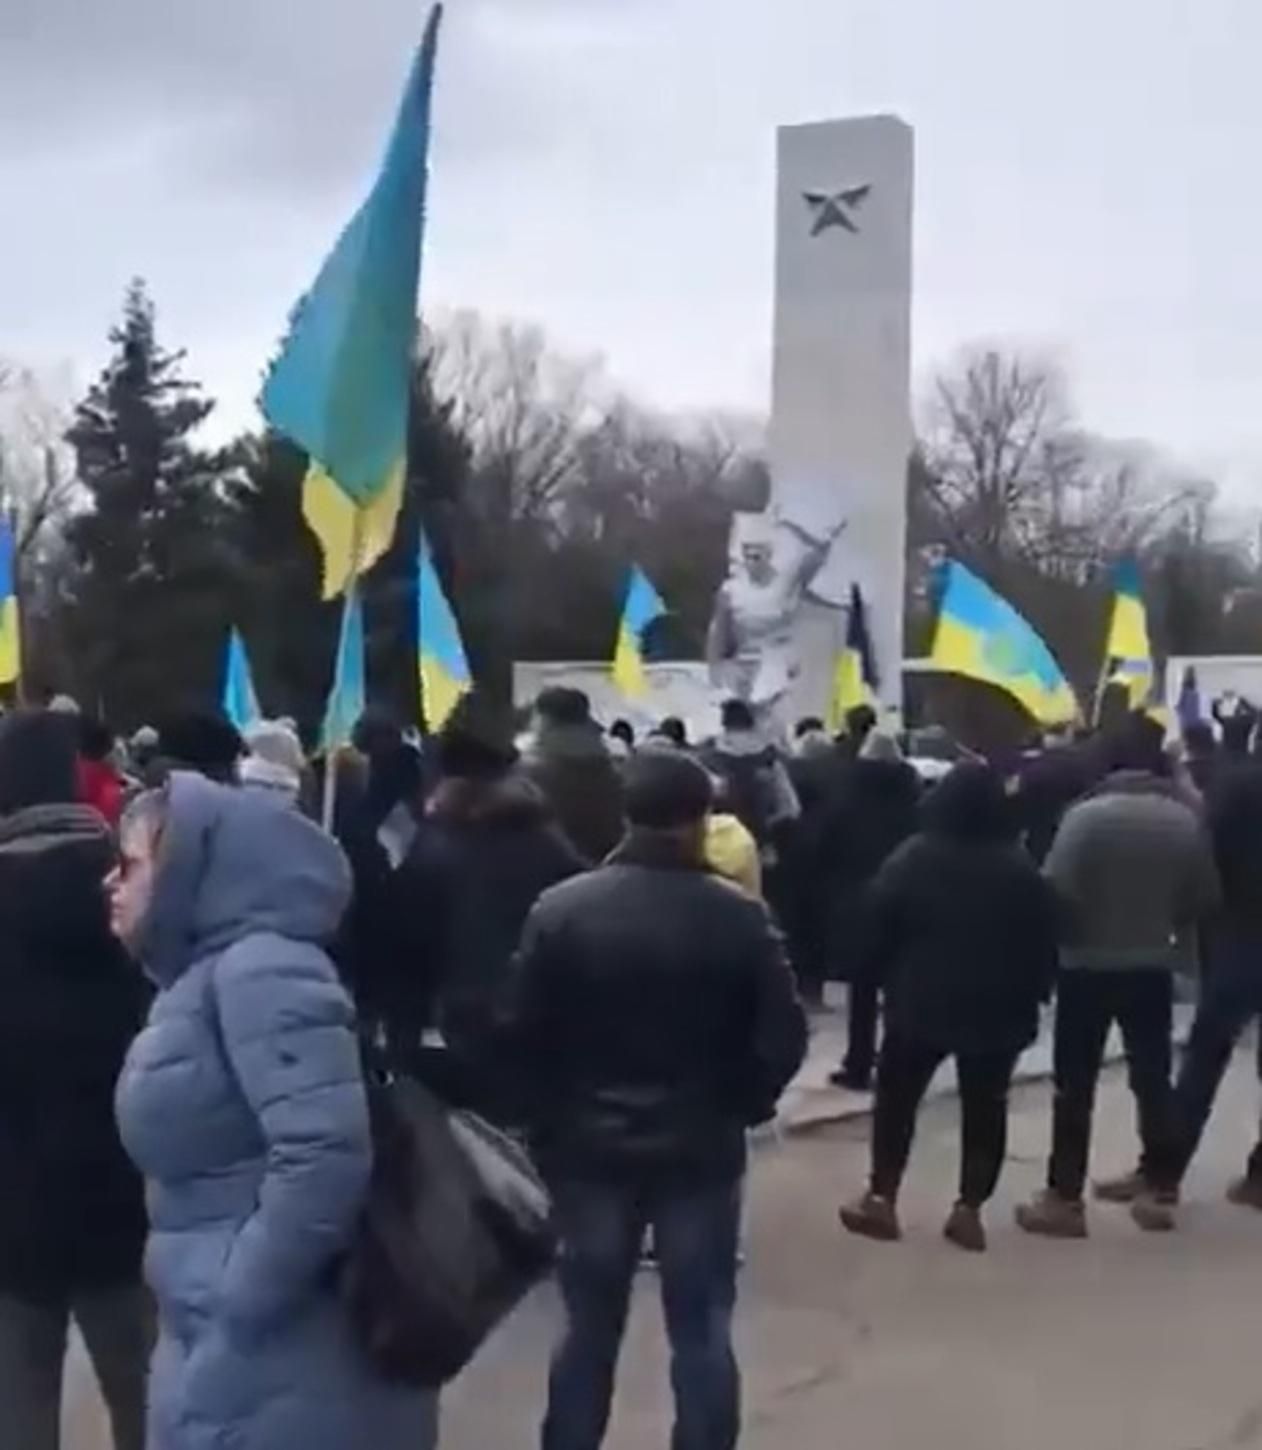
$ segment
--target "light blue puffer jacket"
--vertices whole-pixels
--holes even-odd
[[[261,793],[230,790],[189,775],[174,777],[159,873],[140,955],[161,990],[120,1080],[116,1105],[124,1143],[147,1179],[151,1230],[145,1265],[161,1319],[151,1380],[149,1450],[423,1450],[434,1443],[434,1398],[388,1386],[373,1376],[353,1342],[331,1281],[363,1201],[371,1164],[369,1127],[349,1003],[323,950],[348,901],[349,873],[337,845],[293,810]]]

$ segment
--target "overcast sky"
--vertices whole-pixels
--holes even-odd
[[[1053,351],[1067,367],[1088,426],[1124,436],[1148,437],[1262,495],[1262,4],[1240,0],[451,0],[439,76],[424,302],[427,307],[460,305],[540,321],[564,349],[603,352],[615,378],[659,405],[765,408],[768,391],[775,125],[871,111],[897,111],[918,128],[915,347],[920,376],[973,338],[1011,340]],[[233,424],[247,420],[260,368],[300,293],[370,181],[422,20],[422,0],[0,0],[0,353],[37,363],[71,360],[85,381],[99,363],[125,281],[137,272],[151,280],[166,340],[183,346]]]

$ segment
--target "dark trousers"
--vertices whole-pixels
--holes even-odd
[[[555,1209],[563,1249],[558,1275],[567,1323],[553,1363],[542,1443],[545,1450],[596,1450],[604,1438],[610,1413],[616,1366],[629,1308],[631,1290],[645,1229],[653,1229],[672,1364],[671,1374],[676,1406],[672,1450],[733,1450],[739,1434],[739,1375],[730,1338],[735,1299],[741,1185],[738,1179],[710,1187],[675,1190],[657,1187],[568,1183],[555,1187]]]
[[[37,1304],[0,1295],[0,1445],[19,1450],[55,1450],[59,1447],[63,1372],[70,1321],[74,1319],[88,1351],[109,1414],[115,1450],[144,1450],[146,1381],[153,1334],[153,1315],[147,1292],[139,1285],[84,1293],[65,1304]]]
[[[875,981],[865,974],[850,983],[848,994],[848,1048],[841,1070],[850,1078],[866,1080],[871,1077],[877,1054],[877,1043],[879,1019],[879,990]]]
[[[1240,929],[1225,925],[1214,932],[1213,967],[1206,980],[1176,1085],[1174,1102],[1177,1142],[1176,1173],[1182,1177],[1199,1145],[1222,1080],[1239,1039],[1250,1021],[1262,1015],[1262,928]],[[1262,1177],[1262,1135],[1249,1163],[1249,1177]]]
[[[1054,1048],[1053,1140],[1048,1185],[1064,1199],[1081,1200],[1087,1176],[1095,1095],[1109,1032],[1115,1021],[1120,1026],[1127,1060],[1130,1087],[1135,1097],[1142,1150],[1140,1169],[1154,1189],[1170,1188],[1177,1182],[1174,1148],[1171,1077],[1173,1025],[1173,977],[1168,971],[1156,969],[1104,970],[1082,969],[1061,972],[1058,980]]]
[[[960,1201],[979,1209],[995,1192],[1006,1151],[1009,1090],[1017,1054],[1006,1049],[996,1052],[956,1054],[962,1123]],[[872,1192],[893,1202],[897,1197],[911,1149],[919,1107],[939,1066],[949,1054],[936,1046],[900,1040],[896,1035],[887,1035],[881,1053],[877,1079],[873,1139]]]

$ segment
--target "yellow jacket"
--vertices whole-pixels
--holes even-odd
[[[762,874],[758,848],[752,835],[737,817],[729,814],[712,814],[709,819],[705,849],[707,863],[713,871],[742,888],[751,896],[762,899]]]

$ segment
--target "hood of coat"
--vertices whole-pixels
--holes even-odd
[[[514,828],[537,828],[549,822],[551,815],[545,796],[534,783],[522,775],[510,773],[497,778],[448,776],[437,784],[426,806],[426,816],[445,825]]]
[[[767,756],[769,763],[779,758],[779,753],[773,744],[757,731],[724,731],[714,741],[714,751],[716,755],[745,759],[752,757]]]
[[[1121,769],[1108,774],[1089,794],[1094,798],[1116,795],[1138,796],[1158,796],[1174,799],[1179,799],[1179,793],[1174,782],[1148,771],[1131,769]]]
[[[852,789],[870,797],[895,797],[916,794],[919,789],[918,778],[914,768],[903,759],[883,759],[861,758],[850,767]]]
[[[603,732],[597,723],[591,720],[569,724],[541,723],[528,749],[528,761],[534,764],[546,764],[552,761],[610,759]]]
[[[137,951],[149,975],[162,986],[171,984],[197,960],[219,953],[248,936],[266,932],[323,945],[334,936],[350,898],[350,872],[340,848],[324,832],[271,793],[221,786],[198,775],[179,773],[171,778],[153,894]]]

